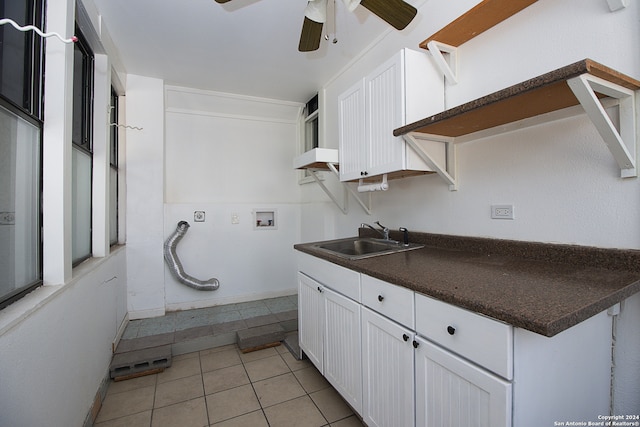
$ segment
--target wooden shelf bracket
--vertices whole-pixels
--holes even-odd
[[[440,135],[428,134],[420,132],[410,132],[402,136],[407,143],[426,164],[441,177],[449,186],[449,191],[455,191],[459,188],[456,176],[456,150],[454,142],[454,138]],[[418,140],[425,140],[439,142],[445,144],[446,150],[446,164],[443,165],[438,162],[422,148]]]
[[[343,189],[343,199],[341,204],[335,195],[331,192],[317,175],[317,172],[321,170],[321,169],[308,168],[309,173],[322,189],[342,212],[345,216],[348,212],[348,196],[350,193],[368,215],[372,215],[371,206],[371,193],[367,193],[367,200],[366,204],[359,196],[358,193],[345,182],[341,182]],[[339,173],[334,164],[330,163],[325,164],[329,170],[339,179]]]
[[[431,40],[426,45],[436,65],[443,74],[448,82],[454,85],[458,83],[457,72],[457,65],[458,61],[457,54],[457,47],[436,41],[437,40]],[[443,53],[448,54],[446,59]]]
[[[621,178],[637,177],[636,156],[636,140],[637,136],[636,121],[636,92],[617,84],[590,74],[584,74],[567,80],[569,86],[608,147],[621,170]],[[619,129],[615,126],[596,94],[596,92],[609,96],[618,100],[619,118]]]

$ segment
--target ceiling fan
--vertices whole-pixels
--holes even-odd
[[[359,5],[361,5],[397,29],[402,31],[413,19],[417,13],[416,8],[402,0],[343,0],[347,9],[351,12]],[[318,49],[321,41],[323,25],[326,21],[327,0],[309,0],[306,9],[298,49],[299,51],[304,52],[314,51]],[[214,0],[218,3],[226,3],[232,0]]]

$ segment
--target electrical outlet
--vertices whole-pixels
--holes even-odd
[[[231,217],[231,223],[235,225],[235,224],[239,224],[240,222],[239,214],[237,213],[233,213]]]
[[[195,211],[194,214],[194,222],[204,222],[205,220],[205,212],[203,211]]]
[[[514,220],[514,205],[491,205],[491,219],[509,219]]]

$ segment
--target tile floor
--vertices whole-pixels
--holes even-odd
[[[110,384],[104,401],[96,420],[95,427],[163,427],[199,427],[218,426],[267,427],[294,426],[298,427],[327,426],[337,427],[362,426],[361,422],[339,395],[308,360],[297,361],[284,346],[280,346],[243,354],[235,344],[176,356],[171,367],[161,373]]]
[[[214,426],[269,427],[292,426],[298,427],[331,426],[336,427],[363,426],[361,422],[339,395],[308,360],[297,361],[284,345],[244,354],[233,343],[236,330],[277,322],[297,330],[297,295],[173,313],[162,317],[129,322],[120,344],[144,343],[160,339],[173,343],[174,356],[171,366],[161,373],[118,382],[110,382],[94,427],[163,427],[203,427]]]

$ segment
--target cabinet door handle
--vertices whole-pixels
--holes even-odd
[[[450,335],[454,335],[456,330],[453,326],[449,326],[447,327],[447,331]]]
[[[321,294],[322,290],[322,289],[319,285],[317,288],[318,292],[320,292]]]
[[[407,334],[403,334],[403,339],[405,342],[409,340],[409,336]]]
[[[379,296],[377,298],[379,302],[382,302],[384,299],[385,298],[381,295],[377,295]]]
[[[366,171],[361,171],[361,176],[367,176],[368,174],[368,172]]]
[[[412,344],[413,344],[413,347],[417,349],[420,344],[416,341],[414,340]]]

